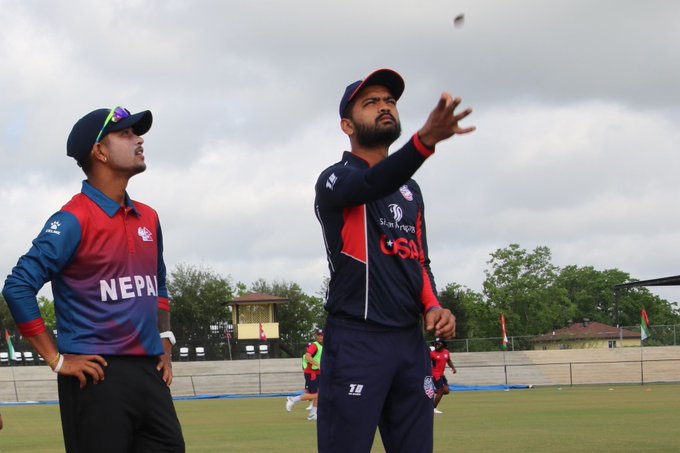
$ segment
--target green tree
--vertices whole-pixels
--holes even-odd
[[[555,284],[566,290],[568,297],[576,309],[574,322],[585,318],[610,325],[617,325],[619,321],[614,290],[614,286],[628,280],[630,275],[617,269],[601,271],[595,270],[592,266],[580,267],[569,265],[562,269],[556,279]]]
[[[277,316],[279,324],[279,330],[282,350],[294,357],[301,356],[308,342],[312,341],[314,329],[325,326],[326,316],[322,298],[306,295],[296,283],[282,281],[268,282],[262,278],[251,284],[251,291],[287,298],[289,303],[277,305]]]
[[[680,315],[674,305],[663,299],[653,294],[645,287],[636,287],[632,288],[620,290],[616,298],[621,326],[634,326],[639,325],[641,308],[645,308],[652,325],[671,325],[680,323]]]
[[[476,292],[456,283],[450,283],[437,295],[442,307],[450,309],[456,317],[456,339],[449,343],[449,349],[459,351],[485,351],[497,348],[501,342],[495,338],[500,338],[500,326],[499,321],[500,311],[497,307],[493,307],[486,302],[483,294]],[[432,340],[432,335],[428,334],[428,340]]]
[[[180,264],[170,273],[167,284],[168,290],[171,300],[171,307],[172,327],[178,342],[188,344],[195,340],[208,338],[211,334],[210,326],[225,322],[228,318],[228,311],[224,303],[233,298],[234,290],[230,278],[221,276],[208,267]]]
[[[469,338],[483,336],[488,333],[485,324],[485,322],[488,317],[485,312],[489,311],[489,307],[484,302],[483,295],[456,283],[448,283],[445,288],[438,293],[438,299],[443,308],[446,308],[452,311],[456,318],[456,338]]]
[[[53,301],[43,296],[39,296],[37,300],[40,309],[41,315],[45,323],[46,328],[50,333],[57,328],[56,323],[56,318],[54,305]]]
[[[491,258],[487,263],[491,267],[485,271],[486,278],[483,284],[483,290],[489,305],[504,313],[506,324],[514,327],[508,335],[534,335],[544,333],[556,327],[565,325],[568,320],[573,318],[576,312],[575,307],[569,299],[565,289],[555,285],[558,268],[551,263],[551,253],[549,247],[537,246],[532,252],[528,252],[517,244],[510,244],[508,248],[497,250],[491,254]]]
[[[4,344],[4,330],[6,329],[12,331],[16,326],[8,306],[3,296],[0,294],[0,337],[1,337],[0,341]]]
[[[629,274],[617,269],[598,271],[589,266],[581,268],[571,265],[562,269],[555,283],[566,290],[569,298],[576,307],[576,321],[585,318],[610,325],[629,326],[639,325],[641,308],[645,308],[648,314],[654,312],[654,324],[674,325],[680,321],[680,315],[671,303],[654,295],[645,287],[636,287],[618,290],[613,289],[617,285],[632,281]]]

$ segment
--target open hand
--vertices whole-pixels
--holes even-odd
[[[460,113],[455,113],[455,109],[460,105],[461,101],[460,97],[453,98],[449,93],[442,93],[438,103],[434,109],[430,114],[425,124],[418,133],[421,141],[424,145],[433,148],[438,143],[449,138],[455,134],[466,134],[475,130],[475,126],[465,127],[461,127],[458,123],[472,113],[472,109],[468,108]]]

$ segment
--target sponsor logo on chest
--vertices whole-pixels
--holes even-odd
[[[153,242],[153,236],[151,232],[148,228],[141,226],[140,226],[137,231],[138,236],[145,242]]]
[[[387,206],[389,210],[391,218],[382,217],[379,219],[380,225],[387,228],[392,229],[411,234],[415,234],[416,230],[415,226],[405,223],[400,223],[404,217],[404,210],[398,203],[392,203]]]
[[[380,248],[383,254],[387,255],[396,256],[403,259],[419,259],[419,249],[414,239],[407,237],[396,237],[394,236],[411,235],[416,234],[416,227],[408,222],[402,223],[404,219],[404,207],[398,203],[391,203],[387,205],[390,214],[390,218],[381,217],[379,220],[380,226],[386,229],[395,231],[389,234],[382,234],[380,238]],[[410,201],[413,199],[412,194],[406,186],[402,186],[400,192]]]

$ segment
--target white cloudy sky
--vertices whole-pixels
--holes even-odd
[[[415,176],[425,193],[432,265],[440,287],[455,281],[480,292],[490,252],[516,242],[528,250],[542,244],[553,250],[553,264],[618,268],[641,280],[680,274],[680,182],[677,176],[680,169],[680,3],[675,1],[567,0],[256,0],[244,1],[156,0],[15,0],[0,0],[0,268],[6,275],[48,217],[79,190],[83,174],[65,152],[66,137],[76,119],[91,110],[121,104],[133,111],[151,109],[155,124],[144,139],[148,170],[130,181],[129,194],[156,207],[162,218],[168,268],[180,263],[204,265],[247,284],[257,279],[297,281],[308,294],[316,294],[327,271],[319,226],[313,214],[313,186],[319,171],[337,160],[349,143],[339,128],[337,105],[345,86],[382,66],[396,69],[406,79],[406,91],[399,103],[404,135],[399,144],[421,126],[443,90],[459,96],[475,111],[466,123],[477,125],[477,132],[448,140]],[[680,289],[654,291],[670,300],[680,300]],[[454,28],[453,17],[465,13],[465,27]]]

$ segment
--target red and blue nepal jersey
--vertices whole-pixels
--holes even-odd
[[[46,282],[51,281],[57,324],[57,346],[61,353],[148,356],[158,356],[163,354],[157,323],[159,309],[169,310],[161,228],[156,211],[148,206],[130,199],[126,193],[124,208],[84,181],[81,192],[73,197],[61,210],[50,217],[26,254],[20,258],[5,282],[3,293],[19,330],[23,336],[33,336],[46,331],[35,296]]]
[[[435,380],[441,378],[445,373],[445,369],[448,362],[450,358],[450,354],[448,350],[444,349],[440,351],[430,351],[430,356],[432,363],[432,375]]]
[[[330,279],[325,307],[329,314],[342,318],[366,321],[387,327],[402,327],[411,326],[418,322],[422,314],[440,305],[436,297],[436,286],[431,272],[427,246],[423,199],[418,185],[411,177],[432,152],[423,146],[415,135],[402,148],[372,167],[357,155],[345,151],[341,161],[323,171],[316,184],[315,210],[322,229],[330,272]]]

